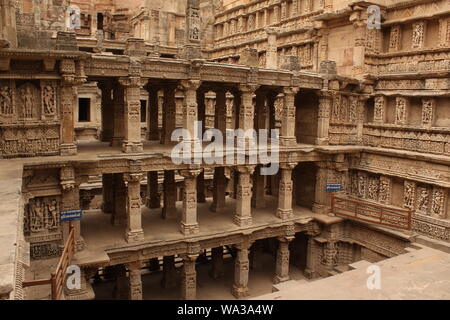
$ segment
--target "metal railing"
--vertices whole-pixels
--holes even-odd
[[[51,274],[51,279],[42,279],[38,280],[24,281],[22,284],[23,287],[27,287],[40,285],[44,285],[51,284],[51,300],[59,300],[63,291],[66,277],[66,271],[72,259],[75,252],[75,231],[71,222],[69,225],[69,234],[63,250],[62,255],[60,259],[56,268],[55,272]]]
[[[360,200],[352,199],[347,197],[332,195],[332,212],[337,216],[353,219],[365,222],[377,224],[393,228],[405,230],[411,230],[411,211],[406,209],[394,208]]]

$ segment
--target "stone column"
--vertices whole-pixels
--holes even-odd
[[[159,191],[158,184],[158,171],[149,171],[147,174],[147,204],[146,204],[148,208],[159,208],[160,206],[160,199],[158,191]]]
[[[103,199],[102,210],[105,213],[112,214],[114,210],[114,175],[112,174],[103,174],[102,177],[102,195]]]
[[[215,128],[221,131],[225,139],[226,127],[226,90],[224,89],[219,89],[215,91],[216,95],[215,117]]]
[[[217,167],[214,169],[213,202],[210,209],[210,210],[214,212],[218,212],[222,211],[225,207],[225,203],[226,199],[225,194],[226,189],[226,185],[225,168],[223,167]]]
[[[316,264],[317,255],[319,251],[319,249],[313,236],[309,236],[308,239],[307,249],[306,266],[304,274],[306,278],[311,279],[313,279],[317,277]]]
[[[120,78],[119,82],[124,88],[125,109],[124,112],[124,140],[122,146],[123,152],[128,153],[143,152],[143,146],[141,138],[140,105],[140,100],[141,78],[136,76],[132,76],[125,78]]]
[[[124,114],[125,112],[124,89],[121,85],[117,84],[114,88],[113,96],[114,112],[113,110],[114,116],[114,123],[113,128],[114,126],[112,141],[112,147],[121,147],[124,139]]]
[[[175,267],[175,263],[174,256],[164,256],[163,259],[163,278],[161,283],[162,287],[166,289],[170,289],[176,287],[177,283],[177,272]]]
[[[136,242],[144,240],[144,235],[142,227],[141,203],[140,190],[140,182],[142,178],[142,173],[131,173],[123,175],[128,184],[127,201],[127,222],[126,241],[130,243],[131,242]]]
[[[327,91],[322,91],[319,95],[318,121],[317,133],[316,144],[319,145],[328,145],[329,141],[329,130],[330,112],[332,100],[331,94]]]
[[[282,163],[281,166],[281,178],[279,182],[278,202],[277,217],[281,219],[288,219],[293,218],[292,196],[293,190],[292,171],[295,167],[297,163]]]
[[[232,289],[232,293],[236,298],[240,298],[247,297],[249,294],[248,286],[249,272],[249,249],[251,245],[250,243],[244,243],[236,245],[237,250],[237,254],[235,260],[235,264],[234,283]]]
[[[328,171],[326,162],[318,162],[314,164],[316,164],[317,168],[316,176],[315,195],[315,201],[313,207],[313,212],[317,213],[326,214],[328,213],[329,209],[327,206],[327,195],[326,186],[328,174]]]
[[[257,85],[240,85],[241,97],[241,104],[239,110],[239,128],[245,131],[249,129],[253,129],[254,121],[253,119],[254,115],[253,96],[255,92],[258,87]],[[247,148],[249,147],[249,144],[244,137],[238,137],[238,145]]]
[[[196,135],[196,122],[198,119],[197,91],[201,83],[199,80],[188,80],[184,81],[181,81],[181,85],[183,88],[185,97],[183,103],[183,128],[190,133],[190,139],[183,142],[190,145],[193,151],[196,144],[200,143]]]
[[[277,33],[275,29],[273,28],[266,28],[267,37],[267,41],[266,62],[266,68],[271,69],[277,69],[278,65],[277,58]]]
[[[354,115],[357,127],[356,128],[357,131],[356,142],[357,145],[363,145],[363,136],[364,116],[365,106],[367,101],[369,97],[364,95],[364,96],[357,97],[353,97],[354,101],[355,104],[356,102],[356,114]]]
[[[205,131],[206,120],[205,117],[206,110],[205,101],[205,92],[202,90],[197,90],[197,98],[198,112],[198,116],[197,120],[202,122],[202,135]]]
[[[219,246],[221,247],[216,247],[211,249],[212,259],[212,267],[210,271],[210,275],[213,279],[217,279],[224,275],[223,268],[223,246]]]
[[[182,276],[181,287],[181,300],[196,300],[196,279],[197,277],[195,268],[196,260],[198,256],[197,254],[187,254],[181,256],[183,260]]]
[[[251,202],[252,192],[251,177],[250,177],[254,170],[254,166],[239,166],[235,169],[239,172],[238,179],[237,191],[236,200],[236,212],[234,218],[234,223],[241,227],[246,227],[252,225],[251,208]]]
[[[129,271],[129,299],[132,300],[143,300],[143,293],[142,286],[141,271],[142,265],[140,261],[136,261],[138,262],[127,264],[127,267]]]
[[[283,108],[281,117],[280,144],[285,147],[294,146],[297,144],[295,133],[295,127],[296,123],[295,118],[296,109],[295,104],[295,96],[299,88],[287,87],[283,89],[284,96],[283,101]]]
[[[159,140],[158,113],[158,92],[157,88],[149,88],[148,91],[149,96],[148,103],[149,101],[148,110],[147,124],[148,132],[147,139],[152,141],[155,140]]]
[[[436,99],[432,98],[423,98],[422,101],[422,126],[426,128],[430,128],[433,126],[434,122],[436,105]]]
[[[261,166],[257,166],[255,171],[253,175],[253,183],[252,202],[252,206],[256,208],[265,208],[266,205],[265,200],[265,177],[267,176],[261,175]]]
[[[177,190],[175,182],[175,172],[172,170],[165,170],[164,173],[163,191],[164,193],[163,198],[163,202],[162,217],[165,219],[176,218],[176,210]]]
[[[61,124],[62,128],[61,139],[61,155],[73,155],[77,153],[77,148],[75,144],[74,115],[74,110],[76,110],[77,100],[76,80],[75,72],[76,74],[75,61],[67,59],[65,59],[60,62],[60,68],[63,78],[61,82],[60,95],[60,103],[62,118]]]
[[[290,236],[288,237],[278,237],[279,245],[277,252],[276,265],[276,274],[273,281],[275,284],[282,282],[290,280],[289,273],[289,268],[290,260],[289,262],[290,257],[289,244],[295,237]]]
[[[202,170],[199,175],[197,179],[197,202],[199,203],[203,203],[206,201],[205,194],[205,187],[204,170]]]
[[[361,15],[362,11],[355,11],[350,17],[350,21],[353,21],[354,38],[353,57],[353,76],[357,77],[361,77],[365,71],[364,66],[365,68],[365,59],[366,41],[367,37],[366,35],[367,25],[367,21],[361,20],[358,18],[354,19],[352,18]]]
[[[114,179],[113,183],[114,191],[114,208],[113,213],[111,216],[111,223],[115,226],[125,226],[127,219],[127,211],[126,207],[127,203],[127,190],[122,172],[117,174],[114,174],[113,179]]]
[[[176,124],[176,115],[175,92],[175,87],[172,85],[165,85],[164,87],[163,108],[164,112],[163,113],[163,128],[161,138],[161,144],[166,144],[170,143],[171,139],[171,133],[175,130]]]
[[[16,1],[10,0],[2,0],[0,6],[0,17],[3,17],[0,21],[0,48],[13,48],[17,47],[17,41],[16,18],[16,9],[15,7]]]
[[[184,190],[183,205],[183,209],[180,227],[180,231],[185,235],[195,234],[199,232],[199,228],[197,220],[197,194],[196,179],[200,172],[200,170],[180,170],[180,174],[184,177]]]
[[[102,126],[101,131],[101,141],[106,142],[112,142],[113,135],[114,131],[114,105],[112,97],[113,86],[111,82],[107,81],[101,81],[98,85],[101,90],[101,116],[102,120],[101,122]]]
[[[79,202],[80,198],[79,193],[79,183],[76,182],[75,175],[75,171],[73,167],[62,167],[60,170],[60,181],[62,192],[62,210],[80,209],[80,205]],[[71,222],[74,228],[74,234],[76,250],[79,251],[84,248],[84,242],[81,236],[80,221],[73,221]],[[63,244],[64,246],[68,238],[70,232],[69,227],[70,222],[62,222],[63,238]]]

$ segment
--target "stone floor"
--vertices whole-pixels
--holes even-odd
[[[381,289],[368,290],[367,281],[371,273],[367,273],[367,267],[373,264],[366,261],[357,262],[351,265],[357,269],[323,279],[306,283],[292,282],[285,286],[278,292],[255,297],[255,299],[272,300],[343,300],[393,300],[446,299],[450,299],[450,254],[417,244],[420,249],[411,249],[409,253],[381,261],[375,264],[380,267],[381,281]]]
[[[102,256],[105,249],[113,247],[126,246],[124,226],[112,226],[110,222],[110,214],[105,214],[99,210],[93,210],[89,211],[85,211],[81,223],[81,234],[85,242],[85,249],[76,254],[75,260],[78,264],[96,260],[96,255]],[[213,199],[208,198],[206,202],[198,204],[198,219],[200,232],[195,237],[228,235],[232,232],[237,232],[243,229],[233,223],[233,219],[235,204],[235,200],[228,197],[226,201],[226,208],[221,212],[211,212],[209,208]],[[142,224],[144,232],[144,242],[149,243],[180,240],[186,237],[178,230],[180,218],[165,220],[161,218],[161,208],[157,209],[149,209],[143,206],[142,209]],[[263,209],[258,209],[252,208],[253,225],[250,228],[273,226],[277,224],[285,224],[285,222],[275,216],[277,205],[277,197],[267,196],[267,207]],[[310,209],[296,206],[294,209],[294,218],[291,220],[306,223],[311,220],[314,214]],[[182,205],[182,201],[177,201],[177,208],[178,214],[181,215]]]

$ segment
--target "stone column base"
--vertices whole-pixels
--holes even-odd
[[[282,282],[284,282],[290,280],[290,277],[288,276],[285,277],[275,276],[273,280],[274,285],[275,284],[278,284]]]
[[[329,143],[329,139],[327,138],[316,138],[315,143],[317,145],[328,145]]]
[[[310,269],[305,269],[304,274],[304,276],[308,279],[314,279],[318,277],[317,273],[314,271]]]
[[[122,145],[122,151],[125,153],[142,153],[143,151],[143,144],[140,142],[132,142],[124,141]]]
[[[127,230],[126,237],[125,237],[127,242],[129,243],[132,242],[136,242],[143,241],[144,239],[144,233],[142,229],[139,229],[135,230]]]
[[[291,209],[282,209],[278,208],[276,214],[277,217],[284,220],[293,218],[293,210]]]
[[[252,225],[252,217],[245,217],[237,216],[235,215],[233,219],[234,223],[237,225],[241,227],[247,227]]]
[[[292,136],[293,137],[280,136],[280,146],[286,147],[290,147],[298,145],[297,144],[296,137]]]
[[[249,296],[249,291],[248,287],[238,287],[235,285],[233,285],[232,290],[232,295],[236,298],[238,299],[243,298]]]
[[[199,227],[198,223],[194,224],[186,224],[182,222],[181,223],[179,229],[182,234],[186,235],[190,235],[199,233]]]
[[[60,149],[60,154],[63,156],[76,155],[77,153],[77,147],[76,145],[72,143],[73,144],[61,144]]]

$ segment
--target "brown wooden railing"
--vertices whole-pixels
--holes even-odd
[[[411,230],[411,211],[406,209],[394,208],[364,201],[353,199],[347,197],[332,195],[332,212],[337,216],[343,217],[376,224],[398,229],[407,230]]]
[[[66,278],[66,271],[72,259],[75,252],[75,231],[71,222],[69,225],[69,235],[64,247],[62,255],[56,268],[55,272],[51,274],[51,278],[38,280],[24,281],[22,284],[23,287],[51,284],[51,296],[52,300],[59,300],[63,291]]]

